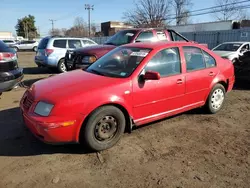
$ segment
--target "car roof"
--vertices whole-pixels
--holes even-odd
[[[135,43],[131,43],[123,45],[121,46],[126,47],[144,48],[155,49],[164,48],[170,46],[187,46],[202,47],[202,45],[191,42],[177,41],[156,41],[154,42],[145,42]]]
[[[234,41],[230,42],[225,42],[221,44],[231,44],[232,43],[239,44],[250,43],[246,41]]]
[[[44,38],[55,39],[77,39],[84,40],[82,39],[87,40],[92,40],[90,38],[84,37],[71,37],[57,36],[48,36]]]

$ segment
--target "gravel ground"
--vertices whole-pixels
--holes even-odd
[[[72,188],[77,187],[114,187],[118,188],[125,187],[155,187],[164,188],[168,187],[181,188],[207,187],[212,188],[249,188],[250,182],[250,84],[238,78],[236,88],[227,95],[226,102],[222,110],[217,115],[206,115],[199,110],[195,110],[161,121],[147,125],[137,129],[130,134],[125,134],[117,145],[110,149],[99,153],[89,153],[80,145],[53,146],[44,144],[37,140],[23,126],[18,108],[20,99],[26,87],[38,80],[45,78],[55,73],[45,68],[36,68],[34,61],[34,52],[19,52],[19,64],[24,68],[25,76],[19,87],[2,95],[0,101],[0,188],[40,188],[67,187]]]

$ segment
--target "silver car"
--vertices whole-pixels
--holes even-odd
[[[13,48],[17,51],[22,50],[32,50],[36,52],[37,50],[38,42],[36,41],[22,41],[20,42],[19,42],[13,45],[11,45],[9,46]]]
[[[12,45],[15,45],[17,43],[13,40],[2,40],[8,47]]]
[[[224,58],[231,60],[233,64],[234,63],[239,62],[239,57],[243,55],[244,52],[249,51],[250,47],[250,42],[226,42],[219,45],[212,49],[212,51],[213,51],[217,54]]]
[[[44,67],[57,68],[57,70],[61,73],[66,72],[67,70],[65,63],[65,55],[67,51],[68,50],[72,50],[83,47],[91,45],[97,45],[97,43],[90,39],[86,38],[79,38],[63,37],[59,37],[49,36],[44,38],[39,42],[38,49],[35,58],[35,62],[38,66],[39,67]]]

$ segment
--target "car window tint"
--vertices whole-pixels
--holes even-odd
[[[69,49],[70,48],[78,48],[82,47],[80,40],[68,40]]]
[[[147,31],[140,33],[136,40],[137,41],[142,42],[144,41],[148,41],[152,40],[154,36],[152,31]]]
[[[215,67],[216,66],[216,62],[214,58],[206,52],[204,51],[203,50],[204,58],[206,65],[207,68],[211,67]]]
[[[242,46],[241,51],[245,51],[249,50],[249,44],[245,44],[247,45]]]
[[[55,40],[53,44],[54,47],[61,48],[66,48],[66,40]]]
[[[204,60],[203,54],[201,50],[202,49],[200,49],[196,47],[183,47],[183,49],[185,57],[186,63],[186,67],[188,72],[196,70],[198,70],[206,68],[206,66]]]
[[[157,36],[159,40],[167,40],[167,37],[164,31],[157,31]]]
[[[161,77],[162,77],[179,74],[181,73],[181,64],[179,52],[178,48],[167,48],[169,49],[165,49],[157,53],[148,63],[145,68],[145,71],[155,71],[159,73],[160,73]]]
[[[91,41],[87,40],[86,40],[82,40],[83,44],[85,45],[89,45],[96,44]]]
[[[186,41],[183,37],[172,31],[168,31],[170,32],[172,36],[172,40],[175,41]]]
[[[47,46],[49,39],[48,38],[44,38],[39,42],[38,49],[45,49]]]

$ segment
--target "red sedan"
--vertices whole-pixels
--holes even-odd
[[[186,42],[154,42],[150,43],[139,43],[129,44],[115,48],[84,70],[81,69],[61,74],[36,82],[31,88],[26,91],[20,103],[22,113],[24,121],[27,126],[35,136],[44,142],[49,143],[83,143],[91,149],[97,151],[103,150],[111,147],[116,144],[126,129],[131,131],[133,126],[137,126],[157,120],[199,107],[203,107],[210,113],[216,113],[222,108],[225,98],[226,93],[231,91],[235,81],[233,65],[231,61],[220,57],[202,45]]]

